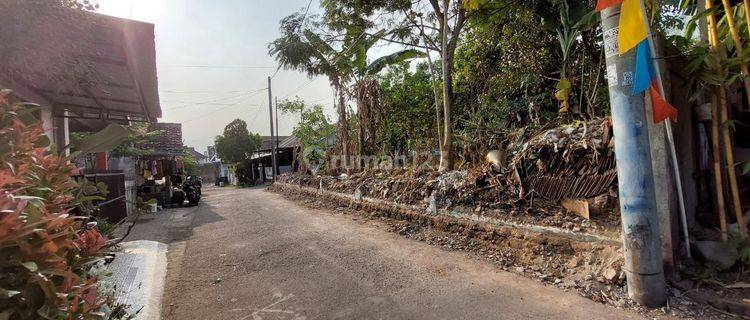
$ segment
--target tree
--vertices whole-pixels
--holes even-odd
[[[358,130],[358,152],[360,156],[373,154],[376,150],[376,143],[377,133],[382,117],[382,111],[380,103],[381,92],[379,82],[376,75],[388,66],[400,64],[412,59],[427,56],[423,52],[413,49],[402,50],[379,58],[367,65],[367,53],[379,39],[378,34],[371,36],[365,41],[359,41],[351,45],[357,53],[354,61],[355,65],[355,80],[352,86],[352,94],[357,102]]]
[[[303,100],[296,98],[297,99],[284,101],[279,104],[279,108],[283,114],[291,114],[300,113],[300,120],[293,130],[293,135],[300,140],[301,145],[303,149],[311,148],[326,149],[330,139],[335,134],[335,129],[326,116],[322,105],[307,106]]]
[[[235,119],[225,127],[223,134],[216,137],[215,142],[216,150],[219,157],[224,163],[237,163],[248,158],[250,154],[260,148],[262,139],[256,134],[252,134],[248,131],[246,122],[240,119]]]
[[[303,100],[296,98],[293,100],[286,100],[279,104],[279,109],[285,114],[300,114],[300,119],[298,123],[294,128],[292,134],[299,139],[302,149],[302,156],[306,162],[300,164],[307,165],[310,160],[317,160],[325,156],[326,151],[330,145],[331,139],[335,133],[335,128],[327,118],[321,105],[307,106]]]
[[[184,173],[187,175],[192,175],[199,176],[201,172],[200,171],[200,167],[196,158],[191,154],[189,146],[183,146],[183,155]]]
[[[466,10],[466,6],[459,0],[439,0],[429,0],[427,6],[431,9],[423,10],[423,1],[377,1],[373,2],[347,1],[341,1],[339,6],[350,9],[329,10],[337,14],[330,21],[351,21],[355,23],[362,20],[366,17],[370,18],[370,23],[358,23],[366,35],[377,36],[380,40],[405,45],[409,47],[427,49],[440,53],[443,81],[442,85],[444,122],[443,142],[440,146],[441,159],[440,164],[440,171],[452,170],[453,166],[453,156],[452,145],[453,125],[451,119],[453,103],[453,67],[455,52],[461,37],[461,32],[473,11]],[[398,21],[389,27],[388,31],[380,35],[370,33],[366,30],[376,24],[373,20],[378,18],[372,17],[375,13],[392,15],[390,19],[380,18],[384,21]],[[495,6],[504,7],[506,4],[496,4]],[[323,3],[336,3],[333,1],[327,1]],[[488,1],[475,0],[483,3]],[[470,4],[474,1],[465,1]],[[338,22],[337,26],[344,23]]]
[[[435,99],[432,90],[431,76],[428,70],[427,63],[418,63],[413,72],[407,63],[391,67],[380,78],[381,101],[383,112],[382,127],[378,137],[385,142],[385,152],[398,153],[429,150],[438,144],[438,140],[435,134],[437,128],[434,120],[436,111],[433,105]]]
[[[282,19],[280,29],[282,36],[269,44],[269,52],[283,68],[305,72],[311,77],[322,75],[327,77],[338,97],[337,113],[338,117],[337,129],[340,148],[344,163],[348,163],[350,141],[348,130],[345,85],[351,75],[352,67],[351,63],[352,51],[344,49],[338,51],[322,39],[320,35],[305,27],[304,23],[307,16],[300,13],[296,13]]]

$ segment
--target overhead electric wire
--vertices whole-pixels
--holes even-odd
[[[200,115],[202,116],[192,118],[188,120],[180,122],[182,123],[186,123],[201,119],[204,119],[211,116],[212,115],[216,115],[220,111],[221,111],[234,107],[238,106],[245,100],[241,101],[240,101],[235,104],[224,107],[216,110],[212,110],[211,112]],[[260,107],[264,107],[266,106],[258,105],[244,105],[247,107],[252,107],[256,108]]]
[[[218,93],[236,93],[247,92],[247,90],[236,90],[220,91],[198,90],[159,90],[160,93],[164,93],[185,94],[197,94]]]
[[[177,68],[191,68],[212,69],[272,69],[275,67],[265,66],[254,66],[232,65],[168,65],[166,66],[162,66],[160,67]]]
[[[315,79],[311,79],[311,80],[304,84],[300,86],[291,92],[287,94],[281,98],[282,100],[287,98],[292,95],[300,91],[305,87],[312,83],[314,80]]]
[[[163,109],[165,110],[175,110],[189,107],[197,105],[204,105],[213,103],[223,101],[229,100],[259,93],[268,89],[266,87],[261,89],[244,92],[238,95],[234,95],[230,97],[226,97],[204,101],[192,103],[187,103],[176,107],[168,108]]]
[[[304,27],[309,10],[313,1],[311,0],[309,1],[304,13],[300,24],[300,28]],[[276,75],[277,75],[281,68],[281,66],[277,66],[276,69],[276,70],[272,76],[271,75],[271,79],[274,79]]]

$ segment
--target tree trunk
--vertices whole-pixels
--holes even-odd
[[[452,131],[451,114],[453,100],[452,75],[453,63],[452,53],[445,53],[442,62],[444,72],[443,75],[443,126],[444,132],[441,146],[440,147],[440,171],[449,171],[453,169]]]
[[[430,85],[433,89],[435,110],[436,114],[436,125],[438,145],[441,149],[443,140],[442,138],[441,123],[440,101],[439,92],[435,82],[437,82],[437,79],[435,79],[435,72],[433,66],[433,62],[430,56],[430,50],[426,48],[425,50],[426,52],[430,74]]]
[[[337,109],[338,117],[338,125],[339,135],[341,146],[341,163],[343,167],[348,167],[349,163],[349,141],[350,141],[349,137],[347,115],[346,111],[345,98],[343,89],[339,87],[337,89],[339,96],[339,101]]]
[[[358,169],[361,169],[363,165],[362,160],[366,150],[364,143],[365,128],[364,127],[365,123],[363,115],[364,109],[367,107],[363,104],[367,103],[359,96],[357,100],[358,112],[358,118],[357,125],[358,129],[357,146],[357,163]]]
[[[449,42],[449,38],[448,34],[450,31],[449,24],[450,0],[443,0],[444,9],[442,15],[443,20],[441,34],[441,47],[442,45],[441,59],[443,71],[443,94],[444,130],[443,141],[440,147],[440,162],[439,171],[442,172],[453,170],[452,137],[451,113],[453,98],[452,82],[453,60],[453,51]],[[461,28],[458,24],[455,28]]]

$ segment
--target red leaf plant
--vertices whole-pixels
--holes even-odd
[[[76,168],[70,164],[69,159],[50,151],[42,125],[37,121],[27,121],[28,116],[34,112],[27,107],[9,103],[6,91],[0,97],[0,319],[100,319],[106,316],[103,308],[114,303],[113,297],[99,294],[99,279],[87,273],[94,263],[101,258],[108,240],[95,230],[86,230],[84,220],[70,214],[78,185],[71,177]]]

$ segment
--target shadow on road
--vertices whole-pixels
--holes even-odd
[[[216,213],[213,209],[211,204],[203,201],[196,206],[167,209],[162,210],[154,214],[146,214],[139,218],[131,233],[125,241],[146,240],[156,241],[167,244],[187,240],[192,234],[193,228],[206,224],[214,223],[225,220],[222,216]]]

